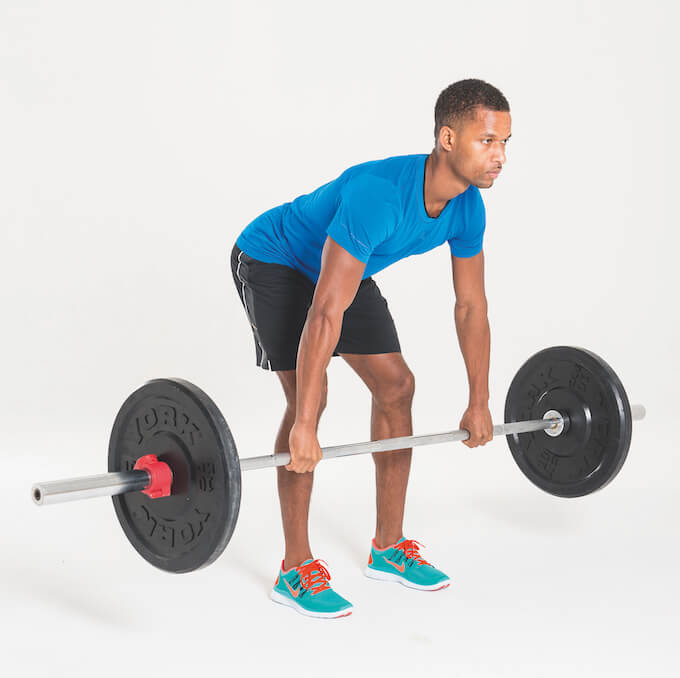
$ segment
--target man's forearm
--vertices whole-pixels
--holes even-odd
[[[469,405],[488,405],[489,395],[488,380],[490,348],[490,331],[486,306],[478,306],[468,307],[456,305],[454,313],[457,335],[466,366],[470,390],[469,399]]]
[[[324,374],[339,340],[342,326],[343,315],[328,314],[316,311],[311,307],[302,333],[298,350],[296,374],[296,422],[309,424],[316,426],[318,412],[321,401],[321,394]]]

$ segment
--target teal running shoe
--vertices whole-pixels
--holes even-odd
[[[394,544],[383,549],[377,549],[373,538],[367,567],[364,572],[366,576],[375,579],[398,582],[405,586],[419,590],[432,591],[443,589],[450,585],[450,580],[448,576],[423,559],[419,552],[419,547],[424,545],[414,540],[407,540],[402,538]]]
[[[353,605],[334,591],[328,583],[331,578],[330,574],[319,559],[308,559],[300,565],[284,572],[282,560],[280,571],[269,597],[274,601],[291,607],[300,613],[309,616],[320,618],[335,618],[348,616],[352,613]]]

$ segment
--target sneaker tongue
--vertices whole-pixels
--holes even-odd
[[[323,582],[319,580],[319,576],[322,572],[321,566],[318,564],[319,566],[312,569],[307,573],[308,579],[307,578],[308,585],[312,582],[312,589],[317,588],[315,587],[323,586]],[[313,559],[306,559],[299,567],[303,567],[313,562]]]
[[[297,570],[297,569],[305,567],[315,561],[312,558],[304,560],[300,565],[293,569]],[[320,570],[316,567],[309,571],[310,575],[315,572],[319,572]]]

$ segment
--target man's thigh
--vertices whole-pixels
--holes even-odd
[[[344,313],[341,334],[336,349],[336,354],[370,355],[400,353],[401,349],[396,327],[386,300],[382,295],[375,281],[370,277],[361,281],[354,299]]]

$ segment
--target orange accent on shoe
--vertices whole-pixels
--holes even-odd
[[[274,585],[275,586],[277,586],[279,583],[279,576],[278,574]]]
[[[430,565],[432,564],[423,559],[419,552],[419,546],[425,547],[425,545],[415,540],[405,540],[400,543],[393,545],[392,548],[403,551],[407,559],[415,559],[416,563],[422,565]]]
[[[287,580],[283,579],[287,587],[291,594],[294,598],[297,598],[300,591],[302,587],[303,588],[300,584],[297,589],[294,590],[287,581]]]
[[[369,558],[368,563],[370,566],[373,562],[372,558],[372,554],[369,554]]]
[[[319,559],[315,559],[309,563],[297,567],[296,569],[300,576],[300,586],[311,591],[311,595],[315,595],[325,590],[330,588],[329,581],[331,578],[329,571],[320,563],[325,562]]]
[[[403,573],[405,568],[405,563],[398,564],[393,562],[386,558],[383,560],[388,563],[394,566],[398,571]]]

